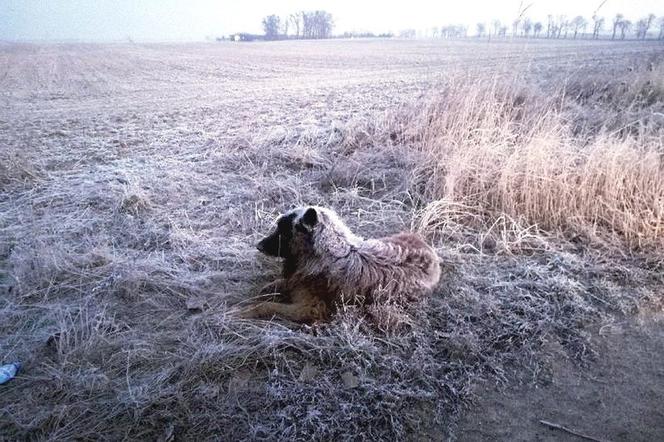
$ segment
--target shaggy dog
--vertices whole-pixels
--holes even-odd
[[[354,234],[332,210],[315,206],[294,209],[279,217],[273,231],[258,243],[257,249],[267,255],[283,258],[283,277],[264,287],[262,293],[280,294],[285,302],[262,302],[250,306],[241,313],[245,317],[271,317],[275,315],[297,322],[308,322],[327,319],[337,306],[344,303],[366,305],[400,304],[420,299],[431,292],[440,279],[440,265],[438,255],[417,234],[406,232],[379,239],[364,239]]]

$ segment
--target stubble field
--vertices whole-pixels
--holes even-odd
[[[21,376],[0,387],[0,439],[320,440],[374,439],[556,439],[565,436],[538,423],[558,418],[595,437],[616,440],[647,440],[664,436],[663,328],[664,238],[664,47],[648,42],[342,41],[231,44],[0,45],[0,362],[22,361]],[[279,321],[239,320],[231,314],[279,272],[279,263],[260,256],[253,246],[279,213],[303,203],[333,207],[360,234],[370,238],[409,228],[421,232],[436,248],[444,262],[440,289],[426,302],[396,313],[389,327],[368,321],[360,307],[348,306],[330,324],[296,325]],[[576,397],[576,412],[559,398]],[[633,382],[625,382],[625,371],[633,367]]]

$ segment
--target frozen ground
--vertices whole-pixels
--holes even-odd
[[[461,440],[559,440],[569,435],[539,425],[541,418],[610,441],[664,439],[664,399],[662,313],[664,259],[654,243],[631,248],[597,222],[593,228],[538,230],[525,221],[451,205],[433,227],[420,223],[432,181],[421,182],[429,158],[417,148],[417,106],[439,90],[454,98],[455,85],[487,85],[504,77],[529,93],[508,97],[516,110],[510,121],[527,133],[529,121],[519,114],[522,101],[534,107],[567,88],[575,91],[556,110],[578,137],[594,137],[604,123],[617,133],[629,128],[653,141],[663,129],[661,97],[630,107],[607,95],[647,77],[662,62],[662,44],[621,42],[459,42],[357,40],[236,44],[0,45],[0,357],[25,362],[20,376],[0,389],[0,438],[13,439],[301,439],[457,438]],[[240,321],[227,314],[234,304],[245,301],[278,272],[278,264],[257,255],[253,246],[278,212],[305,202],[333,206],[361,235],[376,236],[402,229],[421,228],[443,256],[445,273],[441,287],[426,305],[413,307],[398,330],[377,330],[353,307],[329,325],[297,326],[277,321]],[[642,84],[656,91],[657,81]]]

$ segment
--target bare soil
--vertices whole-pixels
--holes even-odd
[[[551,364],[546,381],[533,383],[525,379],[517,380],[517,384],[499,387],[485,383],[478,385],[474,393],[476,397],[468,411],[462,414],[456,433],[457,440],[480,441],[508,440],[513,441],[569,441],[582,440],[579,436],[544,425],[541,421],[558,424],[580,434],[606,441],[656,441],[664,439],[664,316],[659,315],[625,319],[593,331],[592,343],[597,349],[597,356],[582,367],[553,345],[549,346]]]

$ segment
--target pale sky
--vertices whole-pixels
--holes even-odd
[[[69,0],[0,0],[0,40],[58,40],[113,41],[131,39],[138,41],[171,41],[182,40],[195,41],[236,32],[262,33],[261,18],[272,13],[282,16],[301,10],[323,9],[332,13],[335,20],[334,33],[349,31],[395,32],[408,28],[423,30],[448,24],[467,24],[471,33],[478,21],[488,23],[497,18],[507,24],[514,20],[520,5],[520,0],[429,0],[253,0]],[[601,0],[577,0],[535,1],[523,3],[533,3],[526,15],[535,20],[545,20],[547,14],[573,16],[582,15],[589,19]],[[599,13],[608,20],[619,11],[633,21],[651,12],[664,17],[664,0],[608,0]]]

